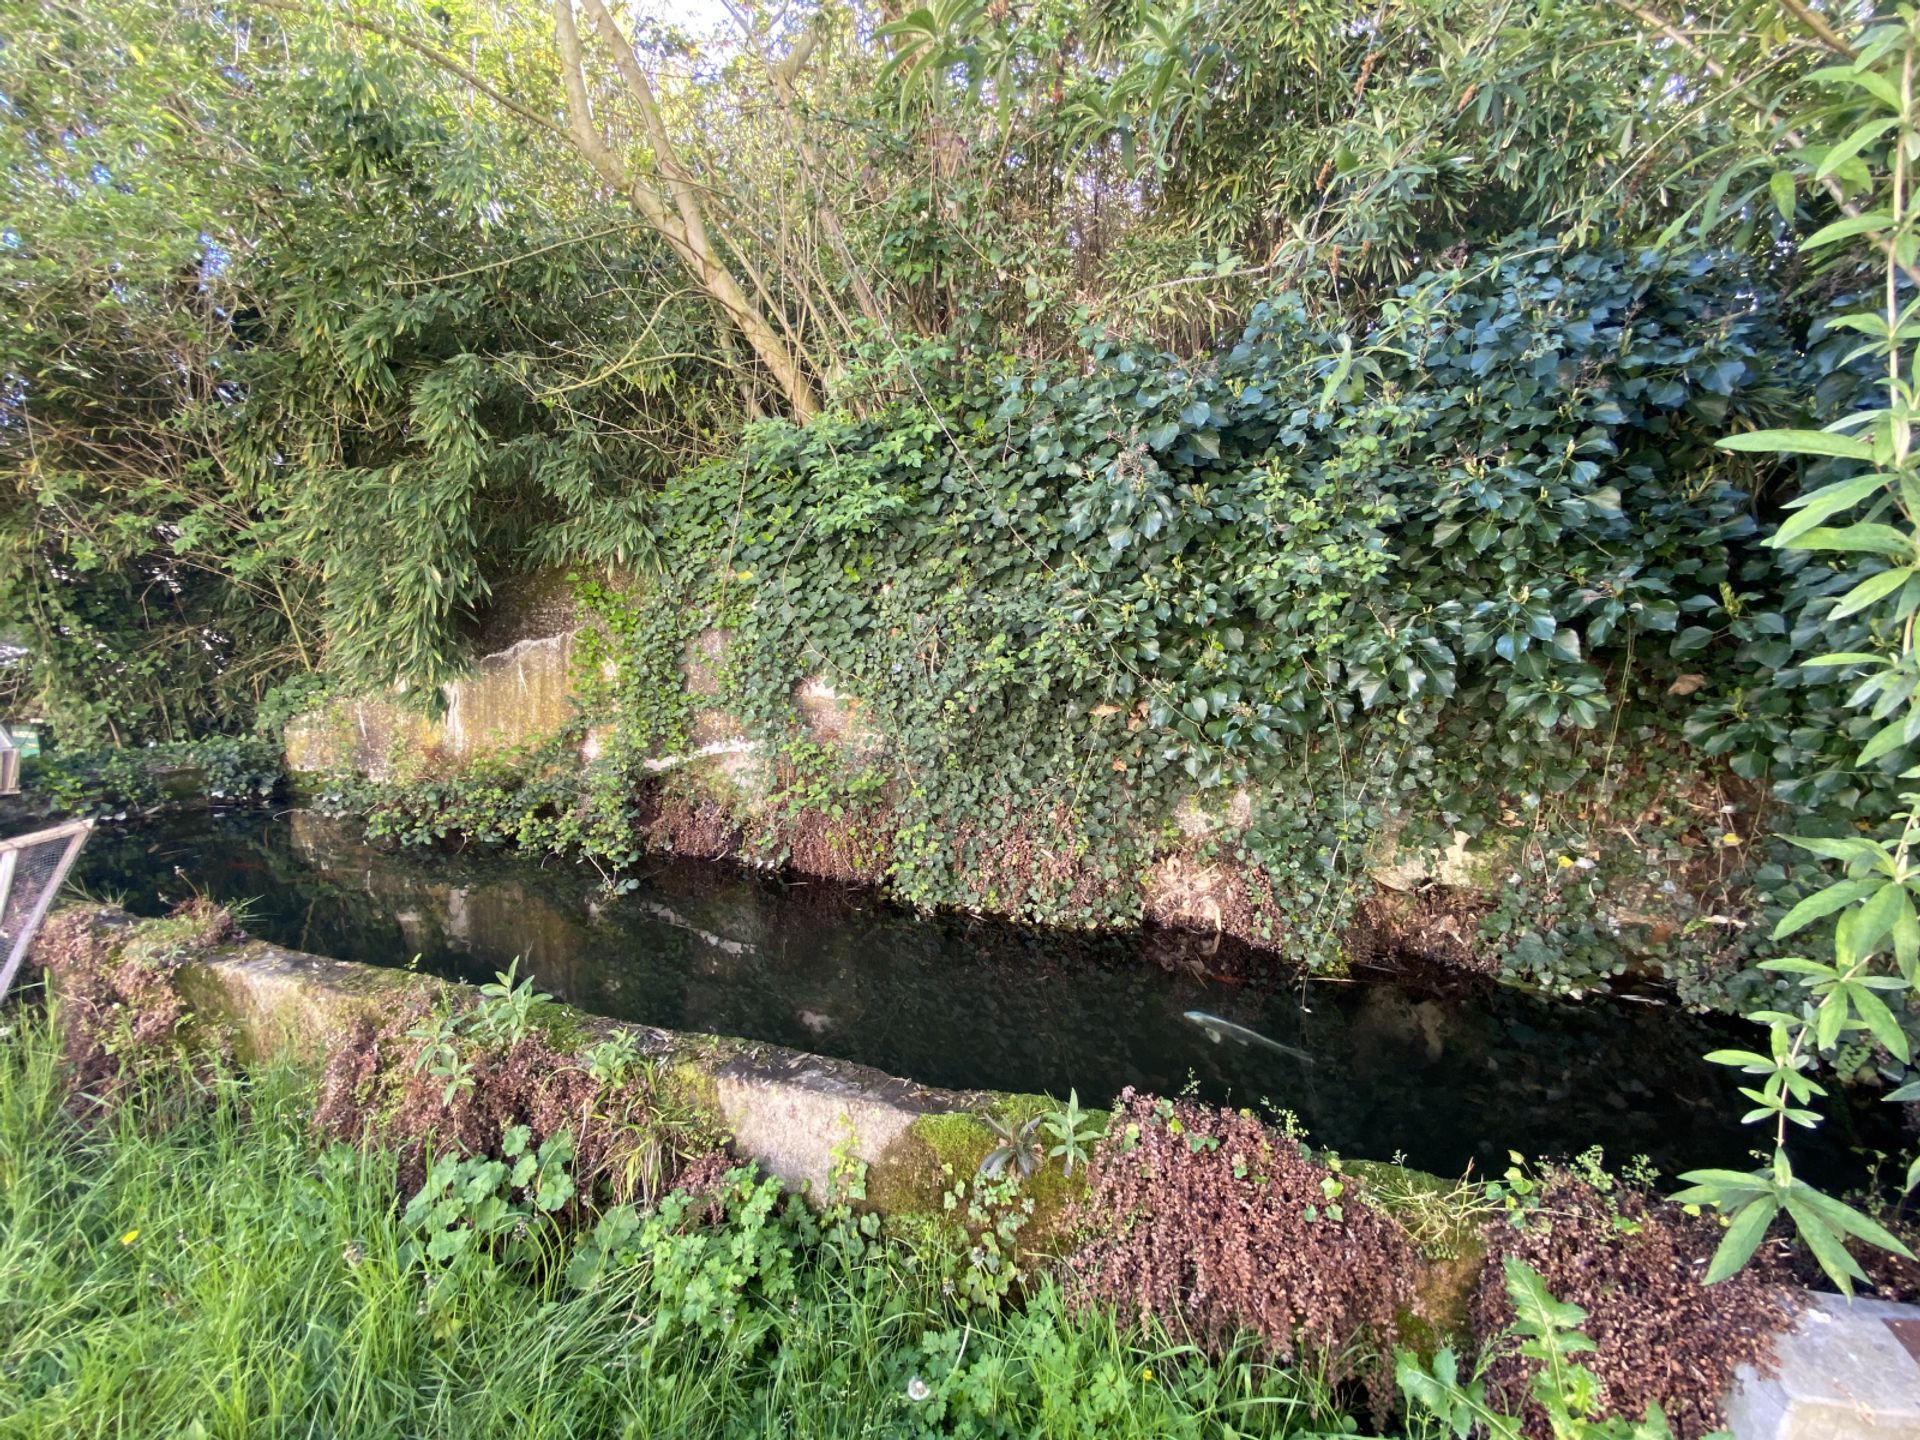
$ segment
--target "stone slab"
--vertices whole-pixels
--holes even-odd
[[[1729,1428],[1737,1440],[1920,1440],[1920,1307],[1865,1298],[1807,1295],[1791,1330],[1779,1338],[1777,1373],[1762,1376],[1746,1366],[1739,1372],[1727,1407]]]
[[[828,1194],[837,1171],[858,1160],[879,1190],[913,1196],[918,1205],[932,1202],[891,1172],[914,1169],[920,1157],[907,1132],[922,1117],[973,1116],[1036,1098],[926,1086],[859,1064],[764,1043],[618,1021],[556,1006],[581,1048],[614,1031],[624,1031],[733,1136],[735,1152],[795,1188]],[[422,991],[441,985],[471,1000],[472,988],[411,972],[335,959],[250,940],[194,956],[174,970],[174,981],[198,1025],[214,1027],[240,1060],[253,1063],[284,1055],[312,1065],[323,1060],[340,1033],[359,1017],[389,1017]],[[85,906],[96,929],[125,930],[141,923],[112,906]],[[964,1158],[969,1169],[994,1142],[983,1128],[977,1153]]]

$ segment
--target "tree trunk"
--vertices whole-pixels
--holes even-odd
[[[629,172],[594,124],[588,102],[581,45],[573,0],[555,0],[556,36],[567,102],[569,138],[603,180],[623,196],[668,244],[699,285],[737,329],[786,398],[794,420],[804,423],[818,412],[820,400],[800,358],[759,311],[716,252],[709,238],[698,191],[680,163],[656,108],[652,86],[635,57],[631,45],[600,0],[584,0],[585,8],[609,50],[625,87],[636,102],[666,185],[666,195],[646,178]]]

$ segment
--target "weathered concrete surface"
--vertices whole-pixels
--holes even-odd
[[[285,737],[287,765],[296,774],[351,770],[380,781],[401,781],[452,769],[492,751],[549,737],[576,720],[572,698],[574,629],[554,635],[521,637],[508,648],[480,657],[471,676],[444,688],[445,711],[436,719],[389,698],[339,699],[288,724]],[[715,801],[737,820],[746,820],[763,806],[773,787],[772,757],[721,703],[729,633],[710,627],[690,637],[680,667],[683,687],[694,703],[688,746],[680,753],[648,756],[643,767]],[[1150,867],[1143,880],[1143,913],[1174,928],[1232,933],[1259,944],[1263,939],[1237,922],[1248,903],[1235,872],[1197,853],[1248,828],[1254,798],[1242,787],[1211,806],[1191,797],[1175,816],[1182,844]],[[803,729],[813,743],[843,756],[850,773],[880,752],[885,741],[862,700],[817,674],[798,681],[792,699]],[[1389,853],[1382,857],[1382,882],[1390,886],[1469,884],[1463,844],[1440,858]],[[603,753],[608,736],[590,730],[580,747],[583,764]]]
[[[349,769],[379,780],[403,778],[553,735],[574,720],[570,674],[574,631],[561,634],[523,639],[505,649],[478,658],[471,676],[443,687],[444,710],[435,718],[388,699],[335,700],[319,711],[289,722],[284,736],[288,766],[297,773]]]
[[[839,1166],[862,1161],[875,1196],[893,1196],[899,1208],[932,1208],[940,1192],[925,1193],[921,1150],[910,1132],[925,1117],[966,1117],[1008,1109],[1031,1110],[1036,1098],[946,1090],[914,1084],[871,1068],[770,1045],[609,1020],[560,1007],[560,1029],[578,1034],[582,1049],[613,1031],[627,1031],[690,1101],[710,1107],[711,1117],[734,1136],[735,1152],[791,1185],[825,1193]],[[257,1062],[280,1054],[317,1064],[345,1028],[360,1017],[388,1018],[410,997],[445,983],[415,973],[332,959],[255,941],[189,957],[174,973],[174,983],[188,1003],[196,1026],[221,1028],[239,1060]],[[135,922],[113,907],[94,907],[95,925],[120,928]],[[994,1142],[984,1126],[977,1126],[977,1153],[956,1157],[974,1166]]]
[[[1728,1403],[1728,1426],[1737,1440],[1920,1440],[1920,1307],[1864,1298],[1849,1301],[1833,1295],[1806,1295],[1793,1329],[1777,1341],[1778,1374],[1763,1377],[1743,1366]]]
[[[239,1059],[252,1063],[285,1053],[308,1063],[324,1060],[330,1039],[360,1015],[384,1012],[415,987],[416,977],[282,949],[262,942],[248,942],[211,958],[188,962],[175,973],[175,984],[198,1022],[226,1026]]]
[[[988,1098],[920,1087],[873,1070],[771,1046],[749,1046],[719,1064],[713,1073],[715,1099],[732,1132],[737,1153],[750,1156],[791,1186],[805,1181],[821,1194],[831,1182],[836,1150],[867,1162],[870,1187],[892,1167],[899,1162],[900,1143],[918,1119],[929,1114],[971,1114]]]

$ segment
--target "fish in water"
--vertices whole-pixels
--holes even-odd
[[[1287,1056],[1309,1066],[1314,1064],[1313,1057],[1297,1048],[1283,1044],[1242,1025],[1204,1011],[1191,1010],[1184,1013],[1185,1019],[1201,1027],[1208,1038],[1217,1044],[1225,1037],[1244,1045],[1256,1045]]]

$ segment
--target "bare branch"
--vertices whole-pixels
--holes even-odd
[[[1733,93],[1759,113],[1764,123],[1777,125],[1781,118],[1772,104],[1751,91],[1745,82],[1731,72],[1691,37],[1656,12],[1631,0],[1611,0],[1617,7],[1631,14],[1644,25],[1685,50],[1699,61],[1710,76],[1726,85]],[[1920,285],[1920,265],[1900,260],[1893,241],[1885,235],[1872,235],[1874,242],[1911,282]],[[1854,219],[1862,214],[1860,207],[1848,198],[1838,180],[1829,174],[1820,182],[1844,215]],[[1807,147],[1806,137],[1795,128],[1787,127],[1780,136],[1790,149],[1799,150]]]
[[[542,130],[563,140],[571,139],[567,131],[549,118],[519,103],[495,87],[470,68],[438,48],[396,29],[347,11],[324,11],[326,18],[375,35],[415,52],[517,117]],[[316,18],[311,8],[281,0],[250,0],[258,8],[308,19]]]
[[[1791,13],[1826,46],[1845,58],[1853,60],[1858,52],[1835,31],[1826,19],[1800,0],[1779,0],[1783,7]]]

